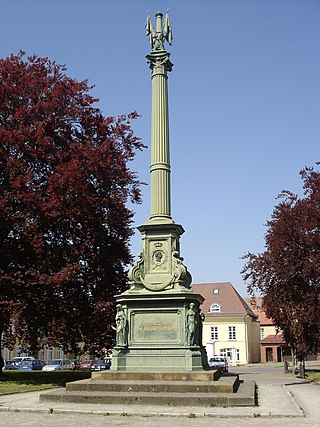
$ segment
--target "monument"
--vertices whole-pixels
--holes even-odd
[[[255,402],[255,381],[240,382],[239,375],[230,376],[222,376],[221,370],[210,369],[207,365],[207,355],[201,341],[203,316],[199,310],[203,299],[201,295],[193,293],[191,289],[191,277],[180,255],[180,237],[184,231],[181,225],[176,224],[171,217],[168,103],[167,75],[173,65],[170,60],[170,55],[164,48],[165,39],[170,45],[172,40],[171,26],[167,13],[163,24],[163,16],[159,11],[156,15],[156,30],[148,16],[146,27],[151,45],[151,51],[147,58],[152,74],[152,130],[151,153],[151,218],[138,228],[142,235],[142,250],[138,260],[129,272],[130,289],[116,296],[116,332],[117,342],[113,353],[111,369],[103,372],[93,372],[90,379],[66,383],[66,390],[59,389],[41,393],[40,402],[66,402],[132,405],[199,406],[253,406]]]
[[[184,232],[183,227],[172,220],[171,212],[170,175],[169,119],[168,108],[168,74],[172,69],[173,65],[170,60],[170,55],[164,47],[165,41],[172,44],[172,31],[167,12],[163,23],[163,13],[157,12],[155,30],[149,15],[146,24],[146,31],[150,41],[151,51],[146,57],[151,70],[152,88],[151,158],[150,173],[151,208],[150,219],[138,228],[142,236],[142,250],[138,260],[129,272],[129,280],[130,288],[122,294],[116,296],[117,308],[116,322],[117,340],[112,359],[112,370],[119,371],[139,370],[144,371],[188,371],[201,370],[207,366],[206,352],[202,344],[202,316],[200,312],[200,306],[203,301],[202,295],[192,293],[191,287],[191,277],[180,255],[180,237]]]

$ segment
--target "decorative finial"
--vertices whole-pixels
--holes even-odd
[[[155,16],[156,16],[156,29],[155,31],[150,17],[148,13],[145,27],[146,29],[146,34],[149,38],[150,44],[153,51],[161,50],[165,50],[163,43],[165,39],[171,46],[173,37],[172,34],[172,25],[169,20],[168,11],[167,9],[165,17],[164,25],[162,25],[162,21],[163,15],[161,12],[157,12]]]

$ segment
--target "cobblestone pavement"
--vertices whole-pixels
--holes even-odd
[[[0,426],[7,426],[11,427],[20,426],[43,426],[98,427],[102,426],[149,427],[182,427],[230,426],[230,424],[238,426],[257,426],[298,427],[307,426],[320,427],[320,386],[295,377],[290,374],[284,374],[283,368],[278,365],[251,365],[247,367],[230,368],[232,372],[239,373],[241,379],[251,379],[257,381],[259,398],[259,406],[252,408],[169,408],[142,406],[128,407],[112,405],[40,404],[38,392],[7,396],[0,396]]]

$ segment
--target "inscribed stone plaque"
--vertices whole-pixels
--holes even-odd
[[[154,344],[157,343],[161,344],[168,343],[177,343],[180,337],[178,325],[178,312],[172,312],[136,311],[132,317],[133,335],[133,342],[138,343],[150,343]]]

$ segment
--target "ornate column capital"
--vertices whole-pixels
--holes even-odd
[[[156,54],[152,53],[146,56],[146,59],[152,72],[152,77],[156,75],[162,75],[167,76],[167,72],[173,71],[172,70],[173,64],[170,60],[170,53],[169,53],[165,51]]]

